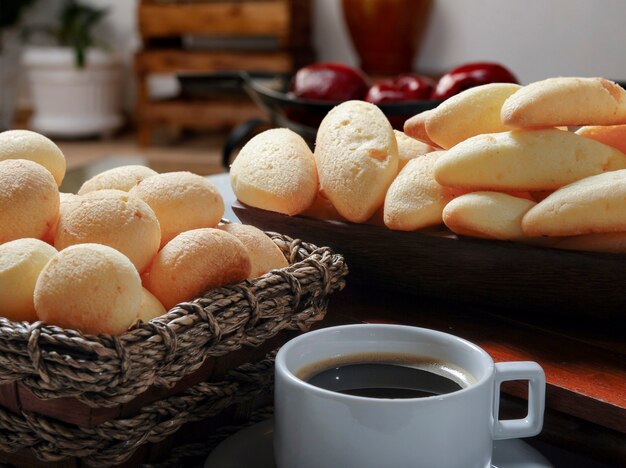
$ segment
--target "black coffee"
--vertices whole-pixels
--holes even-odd
[[[393,399],[419,398],[445,394],[460,390],[469,384],[472,379],[466,372],[451,365],[428,358],[420,358],[410,355],[386,354],[367,355],[369,362],[365,362],[364,356],[349,356],[314,364],[300,372],[298,376],[312,385],[331,391],[363,397]]]

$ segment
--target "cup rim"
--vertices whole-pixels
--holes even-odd
[[[275,359],[275,374],[281,372],[290,383],[303,387],[315,395],[330,397],[341,401],[382,402],[386,404],[415,404],[420,401],[429,402],[437,400],[446,400],[474,391],[488,382],[495,370],[495,363],[489,354],[479,346],[463,338],[447,333],[431,329],[406,325],[390,324],[350,324],[324,328],[308,332],[291,339],[279,349]],[[488,369],[481,378],[471,385],[449,393],[424,397],[406,398],[377,398],[352,395],[324,389],[311,384],[297,377],[287,366],[285,357],[291,348],[298,345],[302,341],[313,338],[317,335],[339,330],[354,329],[374,329],[372,328],[391,330],[407,330],[431,334],[441,338],[450,339],[473,350],[481,355],[488,365]]]

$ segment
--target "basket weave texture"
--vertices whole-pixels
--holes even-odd
[[[61,397],[74,397],[92,407],[111,407],[128,402],[150,387],[171,387],[182,378],[198,369],[207,358],[221,356],[245,346],[257,346],[284,330],[308,330],[313,323],[324,318],[330,293],[344,287],[347,268],[342,256],[325,247],[321,248],[280,234],[267,232],[289,261],[288,267],[270,272],[261,277],[231,286],[209,291],[194,301],[178,304],[165,315],[146,323],[140,323],[119,337],[84,335],[78,331],[37,323],[13,322],[0,317],[0,385],[16,381],[42,400]],[[141,444],[161,440],[189,420],[213,414],[254,391],[249,385],[241,392],[241,382],[252,381],[261,388],[267,386],[256,370],[244,370],[218,384],[202,383],[166,399],[147,405],[134,418],[110,421],[91,429],[58,422],[50,418],[24,411],[17,414],[0,408],[0,450],[9,452],[30,447],[41,460],[57,460],[72,456],[87,457],[94,464],[120,463]]]
[[[82,466],[105,467],[119,464],[125,461],[143,444],[160,442],[177,431],[185,423],[199,421],[218,414],[229,406],[250,401],[257,395],[272,388],[273,378],[274,352],[258,362],[245,364],[228,372],[224,379],[218,382],[203,382],[165,399],[144,406],[136,416],[108,421],[94,428],[86,428],[58,422],[50,418],[25,411],[18,415],[0,408],[0,450],[8,452],[27,449],[42,461],[50,462],[76,457],[80,458]],[[175,462],[168,465],[175,466]]]

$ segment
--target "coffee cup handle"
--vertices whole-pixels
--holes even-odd
[[[493,405],[493,439],[498,440],[533,436],[540,433],[543,425],[543,418],[545,403],[545,375],[543,370],[536,362],[504,362],[495,364],[494,396]],[[524,419],[499,420],[500,386],[503,381],[525,380],[529,380],[528,399],[528,413]]]

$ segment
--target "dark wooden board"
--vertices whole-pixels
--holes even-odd
[[[563,317],[575,316],[592,319],[620,319],[626,309],[626,295],[623,290],[626,280],[626,257],[620,255],[567,251],[510,242],[475,239],[457,236],[442,228],[436,228],[411,232],[392,231],[384,227],[286,215],[248,207],[236,201],[232,208],[242,223],[254,225],[264,230],[275,231],[319,245],[328,246],[345,256],[350,272],[349,281],[422,295],[480,304],[486,307],[496,307],[501,313],[515,315],[520,312],[538,314],[553,314]]]

